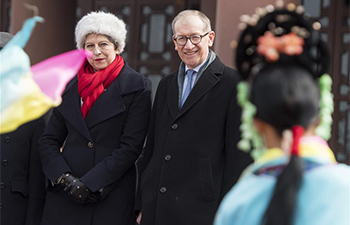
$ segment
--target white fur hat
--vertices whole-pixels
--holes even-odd
[[[2,49],[13,37],[13,35],[7,32],[0,32],[0,48]]]
[[[114,41],[117,46],[117,51],[120,55],[123,51],[125,46],[126,32],[127,34],[125,23],[120,19],[113,14],[100,11],[98,12],[92,12],[84,16],[77,24],[75,30],[75,38],[78,49],[83,49],[84,45],[87,35],[92,33],[106,35],[111,37]]]

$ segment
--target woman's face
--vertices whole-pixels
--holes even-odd
[[[116,56],[117,52],[115,45],[106,37],[108,36],[97,34],[89,34],[86,38],[85,44],[84,45],[84,49],[93,53],[92,57],[88,59],[89,64],[92,66],[95,71],[98,71],[104,69],[113,62]]]

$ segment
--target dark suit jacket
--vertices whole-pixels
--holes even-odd
[[[251,162],[250,157],[236,148],[236,144],[240,138],[239,126],[240,122],[240,109],[236,102],[236,87],[239,77],[236,71],[225,66],[217,57],[204,72],[195,85],[186,101],[181,109],[178,108],[178,95],[177,72],[168,75],[159,84],[152,113],[149,133],[143,159],[140,163],[140,171],[149,162],[148,166],[142,175],[141,187],[142,195],[142,225],[211,225],[220,200],[236,181],[243,169]]]
[[[151,105],[151,85],[150,80],[125,65],[118,77],[97,100],[91,108],[84,121],[81,111],[81,100],[78,91],[76,78],[69,83],[63,97],[63,102],[58,108],[54,109],[47,127],[39,142],[40,144],[39,150],[43,164],[43,171],[50,181],[55,181],[62,173],[69,172],[78,177],[94,192],[98,191],[103,187],[102,200],[94,204],[81,205],[68,198],[67,194],[61,189],[53,188],[48,192],[43,219],[43,225],[97,225],[134,224],[135,217],[133,213],[136,177],[136,173],[134,164],[140,154],[148,127]],[[63,146],[62,154],[59,150]]]
[[[13,132],[7,133],[1,135],[1,180],[0,187],[1,192],[0,197],[1,207],[1,224],[6,225],[36,225],[40,224],[46,195],[45,181],[45,177],[43,173],[38,150],[38,140],[45,127],[45,123],[43,118],[42,118],[23,125]]]

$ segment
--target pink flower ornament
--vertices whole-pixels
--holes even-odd
[[[304,40],[296,34],[294,33],[290,33],[283,35],[279,37],[274,36],[271,32],[266,32],[263,36],[259,37],[257,41],[258,43],[257,50],[258,54],[265,56],[266,60],[269,62],[273,62],[278,60],[281,52],[282,53],[288,55],[300,55],[303,51]]]

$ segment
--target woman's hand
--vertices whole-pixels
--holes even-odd
[[[92,192],[81,180],[70,174],[65,174],[62,179],[60,183],[64,187],[64,191],[68,193],[68,194],[72,199],[78,203],[82,204],[89,203],[95,203],[100,199],[96,196]]]

